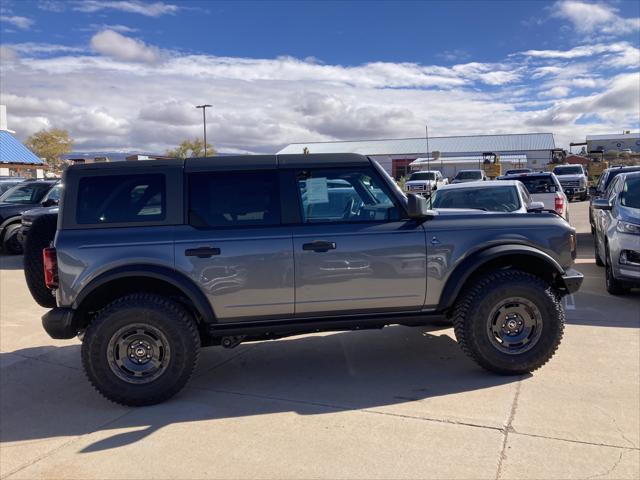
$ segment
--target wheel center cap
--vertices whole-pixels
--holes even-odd
[[[515,330],[517,327],[517,322],[514,320],[510,320],[507,322],[507,326],[509,330]]]
[[[144,357],[146,354],[146,349],[142,347],[139,347],[135,349],[135,355],[139,357]]]

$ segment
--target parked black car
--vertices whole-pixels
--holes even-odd
[[[0,196],[4,193],[9,189],[22,182],[26,179],[22,177],[0,176]]]
[[[591,228],[591,233],[594,234],[595,230],[594,211],[593,204],[594,200],[603,196],[608,187],[616,176],[622,173],[627,173],[640,171],[640,166],[620,166],[616,167],[611,167],[605,170],[600,176],[596,187],[591,187],[589,190],[590,197],[589,214],[589,220]]]
[[[58,206],[62,191],[62,184],[58,183],[50,190],[42,200],[41,206],[23,212],[21,219],[21,226],[18,231],[17,238],[20,245],[24,248],[26,237],[35,219],[45,215],[53,215],[57,216],[59,208]]]
[[[18,240],[18,231],[21,226],[21,217],[22,213],[38,205],[42,205],[43,198],[59,180],[26,180],[8,190],[0,196],[0,244],[5,253],[14,254],[18,254],[22,253],[22,246]]]

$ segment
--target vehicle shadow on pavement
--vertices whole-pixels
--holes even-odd
[[[23,269],[23,255],[8,255],[0,252],[0,270],[19,270]]]
[[[204,421],[291,412],[301,415],[313,415],[352,410],[384,410],[425,417],[441,418],[449,408],[452,394],[470,392],[461,405],[460,413],[467,418],[473,417],[473,405],[482,402],[482,390],[499,387],[520,380],[522,376],[498,376],[482,370],[463,354],[448,331],[434,332],[428,329],[393,326],[377,331],[334,333],[243,345],[234,350],[215,348],[204,349],[196,372],[187,388],[172,400],[152,407],[128,408],[112,404],[93,391],[80,368],[80,346],[42,347],[41,351],[30,349],[1,354],[10,360],[3,362],[0,393],[0,414],[2,421],[1,442],[19,442],[85,435],[96,432],[82,452],[100,451],[134,443],[168,425],[196,421]],[[105,436],[111,430],[117,430],[118,434]]]

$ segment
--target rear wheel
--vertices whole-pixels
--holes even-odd
[[[563,336],[564,324],[564,313],[558,297],[552,289],[544,280],[525,272],[510,269],[489,273],[478,279],[458,301],[454,310],[453,320],[456,337],[463,351],[484,368],[500,374],[521,374],[530,372],[544,365],[554,354]]]
[[[189,379],[196,365],[200,347],[200,340],[196,324],[190,313],[178,303],[156,294],[132,294],[116,300],[100,311],[88,327],[83,340],[82,351],[83,366],[90,381],[101,394],[110,400],[123,405],[136,406],[156,404],[168,399],[181,390]]]
[[[55,236],[57,223],[57,215],[53,214],[48,214],[36,218],[33,223],[27,234],[24,245],[24,256],[23,260],[25,279],[30,292],[35,301],[42,307],[51,308],[56,307],[56,300],[51,291],[45,284],[43,270],[43,258],[42,249],[49,247]]]
[[[16,223],[17,224],[12,224],[6,227],[3,240],[3,248],[6,253],[16,255],[20,254],[24,251],[18,239],[18,231],[21,225],[22,224]]]

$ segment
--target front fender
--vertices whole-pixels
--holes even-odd
[[[506,244],[486,248],[473,254],[459,263],[449,276],[442,292],[438,306],[438,310],[441,311],[451,308],[461,292],[462,288],[469,278],[483,266],[498,259],[510,256],[522,256],[529,261],[536,262],[543,262],[535,264],[537,269],[541,267],[550,271],[556,276],[561,277],[565,272],[561,265],[552,257],[543,251],[531,246],[516,244]]]

